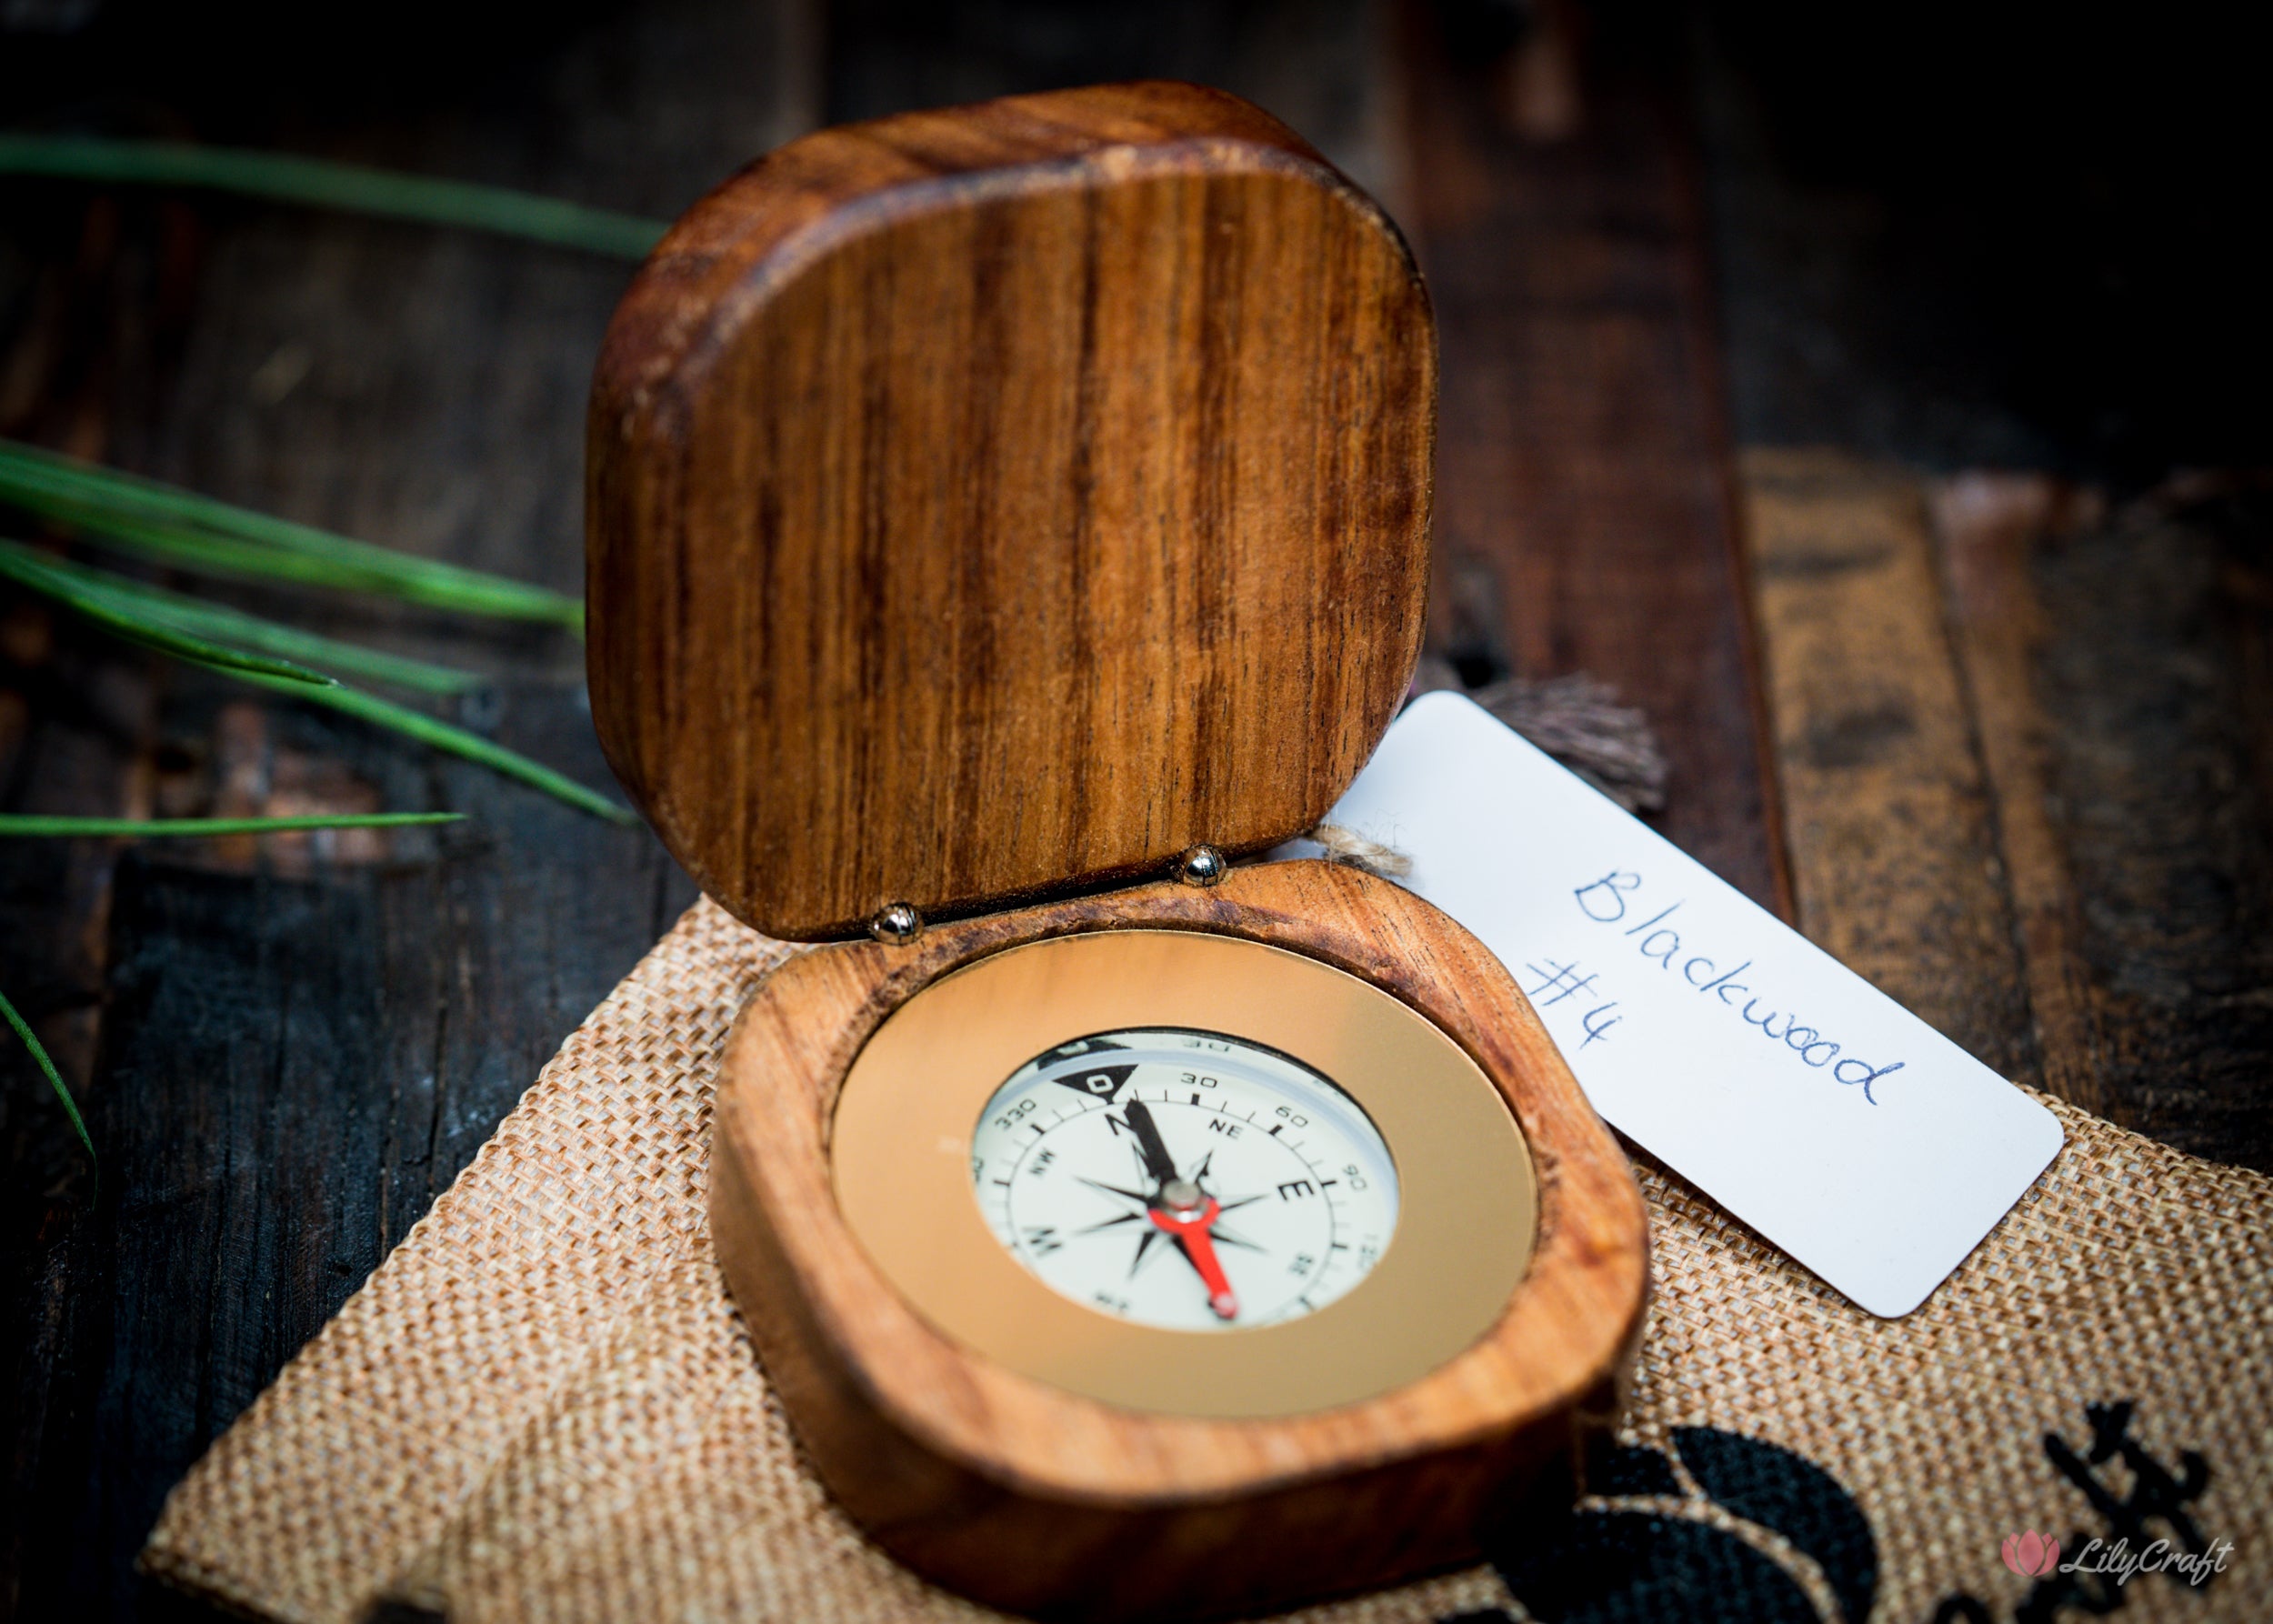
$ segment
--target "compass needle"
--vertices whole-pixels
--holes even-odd
[[[1208,1308],[1220,1320],[1230,1321],[1238,1315],[1238,1300],[1216,1255],[1209,1226],[1215,1216],[1215,1203],[1207,1201],[1192,1213],[1156,1208],[1151,1214],[1153,1223],[1172,1236],[1205,1287]]]
[[[1220,1034],[1136,1029],[1097,1034],[1046,1052],[1011,1076],[987,1105],[971,1146],[983,1178],[1006,1191],[984,1210],[1012,1257],[1050,1287],[1094,1313],[1186,1332],[1230,1332],[1306,1317],[1337,1301],[1373,1269],[1397,1220],[1396,1166],[1373,1123],[1337,1084],[1289,1056]],[[1124,1242],[1075,1246],[1037,1243],[1036,1234],[1072,1240],[1086,1236],[1122,1236]],[[1063,1107],[1068,1089],[1096,1103]],[[1173,1251],[1183,1261],[1161,1269],[1156,1260]],[[1237,1254],[1237,1284],[1226,1259]]]
[[[1136,1135],[1147,1171],[1156,1182],[1164,1185],[1177,1179],[1177,1167],[1166,1146],[1165,1141],[1149,1108],[1141,1099],[1132,1099],[1124,1112]]]

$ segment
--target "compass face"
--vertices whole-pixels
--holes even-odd
[[[971,1176],[982,1212],[997,1240],[1025,1268],[1061,1295],[1117,1319],[1174,1331],[1212,1332],[1287,1322],[1327,1307],[1366,1278],[1387,1248],[1398,1218],[1398,1178],[1387,1144],[1366,1113],[1334,1081],[1277,1050],[1213,1030],[1144,1028],[1103,1032],[1047,1051],[1019,1068],[989,1098],[972,1136]]]
[[[1385,989],[1325,962],[1257,939],[1187,929],[1112,928],[1053,937],[985,954],[908,996],[874,1030],[845,1072],[827,1139],[835,1199],[875,1271],[936,1332],[1007,1371],[1131,1411],[1232,1418],[1304,1414],[1354,1402],[1422,1378],[1477,1343],[1501,1318],[1533,1255],[1538,1190],[1524,1137],[1500,1089],[1450,1035]]]

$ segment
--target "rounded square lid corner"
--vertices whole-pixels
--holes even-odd
[[[672,229],[626,295],[605,345],[589,416],[588,613],[595,721],[620,778],[678,857],[731,912],[780,937],[846,935],[893,901],[938,917],[1162,867],[1195,843],[1253,850],[1308,828],[1357,775],[1402,698],[1418,647],[1426,588],[1436,380],[1434,326],[1411,256],[1384,215],[1288,130],[1237,98],[1192,86],[1142,84],[1024,97],[826,130],[784,147],[716,191]]]

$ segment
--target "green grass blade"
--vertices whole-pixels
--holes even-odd
[[[25,495],[7,488],[6,469],[0,466],[0,498],[76,530],[95,543],[192,573],[235,580],[275,581],[396,599],[464,614],[571,625],[569,615],[554,607],[500,598],[487,592],[469,592],[455,582],[422,580],[395,570],[367,568],[356,562],[315,556],[170,521],[141,519],[105,512],[66,499]],[[577,607],[572,630],[581,627],[581,610]]]
[[[47,597],[125,640],[154,648],[196,665],[297,687],[325,687],[334,684],[335,678],[290,660],[230,647],[151,619],[98,592],[89,590],[31,556],[28,549],[9,548],[0,552],[0,575]]]
[[[637,822],[636,816],[627,809],[568,777],[469,731],[351,687],[311,688],[247,673],[244,680],[350,715],[481,765],[596,816],[622,825]]]
[[[664,223],[499,187],[386,171],[290,155],[175,143],[65,135],[0,135],[0,172],[112,184],[139,184],[208,189],[435,225],[465,227],[633,260],[643,259],[666,230]]]
[[[317,668],[435,694],[459,694],[480,686],[483,678],[476,673],[368,648],[114,575],[105,570],[45,555],[19,543],[0,539],[0,558],[22,556],[78,584],[85,592],[116,609],[188,634],[314,666]]]
[[[513,579],[403,553],[235,506],[145,478],[82,462],[18,442],[0,441],[0,499],[33,513],[99,534],[141,554],[187,568],[235,576],[269,578],[389,596],[456,612],[550,623],[582,631],[582,605],[576,598]]]
[[[63,1106],[99,1178],[99,1164],[88,1128],[74,1098],[61,1078],[49,1055],[21,1015],[4,993],[0,993],[0,1012],[27,1048]]]
[[[24,547],[0,547],[0,575],[15,578],[130,638],[274,690],[322,704],[477,763],[612,822],[636,822],[630,811],[550,768],[457,727],[334,681],[287,662],[237,653],[153,624],[108,606]]]
[[[385,813],[324,815],[261,817],[155,819],[0,814],[0,837],[205,837],[230,835],[352,828],[387,828],[446,824],[465,821],[463,813]]]

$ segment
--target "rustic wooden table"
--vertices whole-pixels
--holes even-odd
[[[1792,169],[1743,70],[1748,37],[1665,15],[1474,4],[1005,6],[665,0],[631,12],[580,7],[540,30],[456,22],[446,62],[391,36],[296,80],[265,78],[217,41],[143,20],[115,40],[8,37],[0,78],[24,119],[263,145],[499,183],[666,217],[748,157],[816,123],[1084,80],[1163,74],[1223,84],[1280,113],[1385,200],[1414,237],[1436,297],[1446,356],[1433,643],[1469,678],[1587,671],[1648,712],[1673,759],[1663,831],[1998,1067],[2203,1156],[2273,1168],[2273,506],[2261,481],[2140,476],[2067,449],[2026,397],[1938,380],[1883,316],[1904,219]],[[446,1188],[556,1045],[695,895],[654,842],[410,746],[109,644],[18,596],[0,594],[0,807],[126,815],[441,807],[470,815],[452,828],[332,844],[9,842],[0,849],[0,984],[41,1032],[81,1099],[103,1159],[99,1188],[28,1060],[0,1053],[0,1125],[12,1172],[0,1203],[0,1368],[14,1396],[0,1521],[0,1608],[29,1618],[182,1611],[133,1576],[132,1558],[166,1489]],[[377,541],[575,589],[580,576],[581,419],[591,357],[628,267],[566,252],[252,203],[0,180],[0,430]],[[595,784],[605,784],[571,642],[255,595],[245,601],[491,672],[459,719]]]

